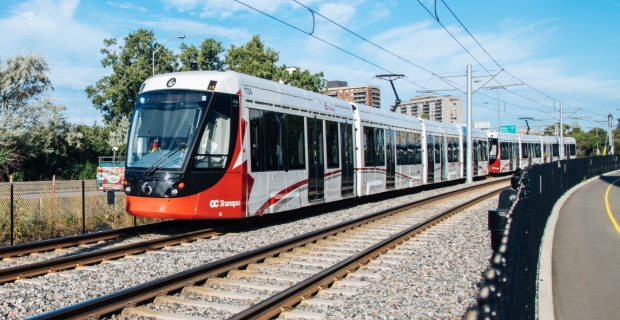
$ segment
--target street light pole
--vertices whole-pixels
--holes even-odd
[[[169,39],[163,44],[153,51],[152,56],[152,76],[154,76],[155,59],[155,55],[160,49],[164,47],[166,43],[175,38],[185,39],[184,38],[186,37],[183,35],[178,35],[180,36],[175,36]]]

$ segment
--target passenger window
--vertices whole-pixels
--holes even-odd
[[[326,142],[327,150],[327,168],[339,168],[339,155],[338,128],[338,122],[326,121],[326,132],[327,144]]]
[[[286,132],[287,146],[288,170],[305,170],[305,158],[306,160],[304,140],[305,142],[304,118],[300,116],[290,115],[286,115]]]
[[[421,143],[421,135],[416,133],[412,133],[414,134],[411,134],[413,138],[411,139],[414,141],[413,148],[414,153],[415,151],[415,155],[414,160],[415,158],[414,164],[418,164],[416,165],[422,164],[422,151],[423,149]]]
[[[250,123],[250,140],[251,148],[250,153],[251,169],[253,172],[262,171],[262,164],[263,162],[261,157],[262,139],[260,124],[260,118],[262,114],[262,110],[249,109]]]
[[[269,111],[263,111],[263,115],[262,119],[264,123],[265,149],[264,147],[265,155],[265,171],[284,171],[283,156],[283,149],[282,139],[284,126],[283,124],[284,118],[282,114]]]
[[[363,127],[364,141],[363,140],[364,146],[364,166],[368,167],[375,166],[375,137],[374,128],[370,127]]]
[[[377,144],[376,153],[377,151],[376,164],[378,166],[384,166],[385,164],[385,151],[384,147],[385,143],[384,138],[384,129],[375,128],[376,138],[376,146]]]

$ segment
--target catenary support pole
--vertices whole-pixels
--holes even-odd
[[[82,234],[84,234],[86,233],[85,224],[85,182],[86,181],[82,180],[82,220]]]
[[[560,135],[559,148],[559,159],[562,160],[564,159],[564,153],[563,134],[564,129],[563,124],[563,104],[560,104],[560,126],[559,131]]]
[[[465,163],[466,167],[466,183],[470,183],[473,181],[472,176],[472,161],[473,155],[472,122],[472,84],[471,86],[472,81],[471,64],[467,64],[467,126],[466,159]]]
[[[11,246],[15,245],[14,244],[14,185],[11,181],[10,186],[10,220]]]

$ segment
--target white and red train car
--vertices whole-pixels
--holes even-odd
[[[560,159],[559,148],[560,137],[548,136],[521,135],[493,132],[487,132],[490,146],[489,157],[489,173],[494,174],[504,173],[513,171],[517,168],[525,168],[531,165],[552,162]],[[572,159],[576,158],[576,140],[572,137],[564,137],[563,140],[564,151],[562,159]]]
[[[131,123],[126,151],[125,191],[128,212],[136,216],[179,219],[238,219],[291,210],[308,206],[448,180],[462,179],[464,175],[464,128],[451,124],[424,120],[338,99],[286,85],[230,71],[190,71],[156,76],[145,81],[138,96]],[[473,130],[474,160],[472,164],[476,177],[493,172],[488,164],[489,150],[493,144],[484,131]],[[494,145],[504,145],[503,135]]]

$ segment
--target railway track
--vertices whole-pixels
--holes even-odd
[[[62,251],[74,246],[86,246],[90,243],[96,243],[129,235],[137,235],[140,231],[153,230],[159,226],[168,228],[179,224],[173,222],[130,228],[109,231],[65,238],[56,239],[11,247],[1,248],[0,253],[4,260],[14,261],[25,264],[11,267],[0,269],[0,283],[15,281],[24,281],[28,278],[73,268],[85,268],[91,265],[113,260],[146,252],[215,236],[222,234],[226,228],[215,229],[209,228],[186,232],[170,236],[159,236],[153,239],[145,240],[119,246],[78,254],[69,255],[62,257],[33,262],[22,259],[19,255],[44,253],[49,250]]]
[[[162,313],[159,306],[168,304],[196,306],[216,313],[207,317],[218,318],[233,316],[233,319],[270,318],[285,312],[284,316],[315,317],[320,316],[304,313],[296,315],[292,308],[302,300],[306,303],[332,303],[310,298],[319,293],[351,294],[356,290],[338,289],[341,285],[347,288],[365,285],[363,281],[353,280],[358,268],[371,269],[371,261],[397,247],[402,250],[411,246],[403,243],[453,215],[461,210],[495,195],[508,184],[505,179],[444,194],[379,212],[244,253],[127,289],[83,302],[35,317],[34,319],[64,319],[97,318],[105,315],[122,313],[128,315],[146,316],[173,319],[179,315]],[[445,203],[447,199],[460,197],[469,192],[485,192],[481,196],[449,209],[427,213],[432,203]],[[180,291],[186,296],[206,296],[213,302],[196,300],[166,295]],[[146,301],[152,301],[154,307],[150,308],[137,305]],[[251,293],[235,292],[237,288],[250,289]],[[241,301],[242,306],[226,303],[232,301]],[[370,276],[361,271],[357,275]]]

